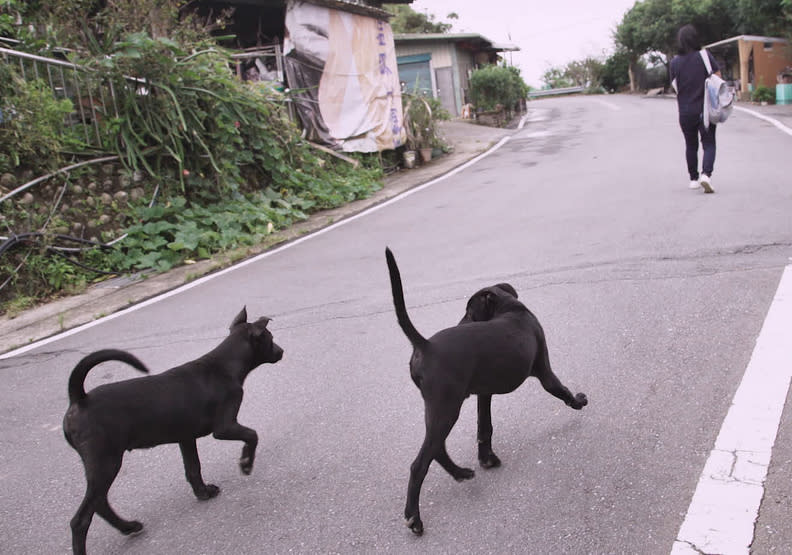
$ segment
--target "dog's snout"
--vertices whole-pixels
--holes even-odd
[[[284,352],[284,350],[279,346],[273,343],[273,362],[277,362],[281,360],[283,356]]]

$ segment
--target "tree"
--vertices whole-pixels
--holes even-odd
[[[676,21],[673,5],[680,3],[673,0],[646,0],[642,2],[637,2],[625,15],[621,23],[617,26],[614,37],[617,44],[627,52],[629,57],[629,68],[630,88],[634,91],[636,87],[635,78],[635,66],[641,56],[652,51],[657,51],[667,55],[673,51],[677,32],[681,24]]]
[[[601,76],[603,68],[603,63],[595,58],[590,57],[580,60],[576,60],[568,63],[565,70],[565,75],[572,81],[574,85],[589,88],[595,88],[600,86]]]
[[[608,57],[603,65],[601,76],[601,84],[604,89],[609,92],[616,92],[625,88],[630,84],[630,72],[629,68],[630,64],[630,57],[628,52],[623,49],[619,49]]]
[[[792,0],[643,0],[636,3],[625,15],[615,30],[614,37],[617,47],[625,51],[630,61],[629,67],[631,90],[635,89],[635,65],[642,56],[652,53],[656,60],[666,65],[677,50],[676,35],[680,27],[689,23],[695,25],[703,45],[739,34],[751,34],[775,36],[784,34],[792,35]]]
[[[730,14],[734,22],[735,30],[741,34],[754,34],[771,36],[786,35],[792,34],[792,0],[736,0],[731,3],[732,8]]]
[[[565,73],[565,68],[551,67],[542,74],[542,82],[546,84],[547,87],[552,89],[559,88],[564,88],[573,86],[572,82]]]
[[[447,33],[451,28],[453,24],[441,22],[436,22],[434,14],[426,14],[417,12],[408,6],[404,5],[389,5],[384,8],[394,16],[390,20],[391,27],[394,33]],[[450,19],[458,19],[458,15],[453,12],[447,16]]]

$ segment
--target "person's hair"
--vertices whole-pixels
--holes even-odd
[[[687,24],[679,29],[677,37],[679,48],[679,54],[687,54],[691,52],[699,51],[701,48],[700,40],[697,32],[695,28],[692,24]]]

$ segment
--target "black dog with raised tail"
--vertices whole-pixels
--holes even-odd
[[[474,477],[474,470],[457,466],[447,453],[445,442],[459,415],[462,404],[469,395],[478,395],[478,421],[479,463],[484,468],[499,466],[501,462],[491,449],[492,427],[490,409],[492,395],[508,393],[514,390],[530,376],[536,376],[545,389],[574,409],[580,409],[587,404],[587,397],[581,393],[574,395],[561,383],[551,370],[544,333],[537,319],[517,298],[516,290],[508,284],[501,284],[480,290],[468,301],[466,313],[459,325],[439,331],[427,340],[416,330],[407,313],[400,274],[393,253],[386,247],[386,254],[396,315],[400,326],[414,348],[410,361],[410,375],[424,398],[426,431],[424,441],[411,467],[405,511],[406,524],[417,535],[424,533],[419,508],[420,490],[431,462],[436,460],[456,481]]]

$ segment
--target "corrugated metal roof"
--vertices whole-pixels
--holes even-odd
[[[403,33],[394,35],[395,42],[416,42],[420,41],[431,42],[446,42],[479,41],[489,44],[488,48],[497,51],[517,51],[521,49],[515,45],[504,43],[496,43],[481,34],[475,33],[410,33],[406,34]]]

